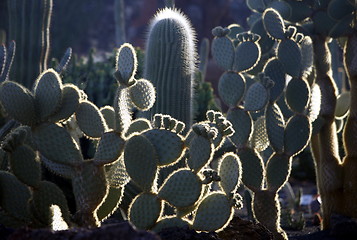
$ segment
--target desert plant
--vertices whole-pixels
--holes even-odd
[[[195,46],[195,34],[188,19],[181,13],[177,10],[170,8],[165,8],[157,13],[150,24],[148,36],[148,40],[146,45],[145,60],[144,77],[152,82],[157,91],[157,100],[152,109],[148,112],[140,115],[150,119],[157,113],[168,114],[174,118],[185,123],[187,130],[192,125],[193,117],[192,103],[196,53]]]
[[[240,182],[241,174],[241,169],[238,156],[232,153],[226,153],[219,161],[218,173],[207,168],[213,157],[214,151],[219,148],[225,137],[231,135],[233,131],[229,122],[219,112],[209,111],[205,122],[195,124],[186,136],[180,135],[185,125],[167,115],[155,114],[152,126],[148,123],[148,129],[133,134],[126,143],[124,153],[124,161],[126,170],[133,181],[142,189],[142,193],[135,197],[129,207],[129,220],[140,229],[159,231],[164,228],[178,226],[178,227],[189,226],[198,231],[218,231],[223,229],[229,222],[233,216],[234,208],[241,206],[241,196],[235,192]],[[161,186],[157,183],[158,169],[174,164],[184,157],[185,161],[185,166],[176,170],[169,175]],[[163,212],[165,204],[175,208],[175,214],[168,216]],[[211,183],[219,181],[220,190],[211,192]],[[143,151],[136,151],[139,147]],[[194,220],[189,220],[188,215]]]
[[[292,158],[304,149],[309,142],[312,130],[312,122],[317,118],[318,110],[311,108],[312,88],[305,78],[311,71],[312,59],[312,44],[311,39],[296,31],[294,27],[286,28],[280,16],[277,11],[271,9],[263,15],[262,23],[268,35],[277,41],[276,50],[276,55],[267,59],[261,57],[262,47],[257,43],[261,41],[261,36],[248,32],[239,33],[235,36],[230,35],[230,28],[217,27],[211,31],[215,37],[212,43],[212,54],[217,63],[226,71],[221,77],[219,83],[219,94],[224,103],[230,107],[226,117],[233,125],[235,132],[230,138],[237,149],[237,153],[242,163],[243,174],[242,178],[243,182],[253,193],[252,206],[254,217],[271,231],[276,239],[287,239],[286,233],[280,228],[280,206],[277,193],[287,181],[290,174]],[[253,73],[255,69],[261,64],[264,72],[257,75],[254,82],[248,85],[247,81],[248,77],[241,74],[247,72]],[[286,122],[278,102],[279,97],[285,99],[291,115]],[[286,73],[292,77],[286,86]],[[263,158],[267,159],[265,165]]]
[[[133,47],[125,43],[118,52],[117,59],[117,70],[116,75],[119,85],[116,99],[122,101],[114,103],[114,108],[107,107],[100,110],[92,103],[86,99],[86,95],[72,84],[63,84],[60,75],[53,69],[46,70],[39,76],[32,91],[17,83],[9,80],[2,81],[0,89],[0,97],[1,103],[8,115],[20,123],[29,127],[24,131],[22,126],[10,133],[2,148],[9,156],[12,173],[21,181],[33,187],[32,199],[35,199],[36,190],[44,184],[39,179],[41,175],[38,169],[28,176],[23,176],[24,162],[32,166],[38,166],[39,161],[54,173],[72,180],[73,189],[76,201],[77,211],[74,218],[76,224],[83,226],[98,226],[100,220],[107,217],[117,207],[121,197],[123,184],[109,187],[104,166],[117,161],[122,153],[124,141],[122,134],[131,121],[130,110],[132,104],[143,109],[151,107],[154,100],[154,93],[146,90],[154,91],[152,85],[144,79],[138,80],[134,79],[136,68],[136,56]],[[98,140],[95,154],[93,159],[84,160],[78,143],[78,130],[89,138]],[[39,194],[39,202],[33,203],[42,210],[41,202],[45,203],[44,210],[49,212],[48,207],[56,202],[58,194],[52,199]],[[7,207],[11,202],[13,194],[2,194],[2,207],[11,218],[15,217],[11,206],[8,211]],[[56,69],[61,71],[71,54],[66,54],[63,60]],[[64,217],[69,215],[65,204],[58,204]],[[10,173],[2,173],[6,181],[16,181],[10,179],[17,179]],[[2,184],[2,191],[9,192],[16,192],[16,188],[10,188]],[[74,120],[77,131],[71,131],[68,127]],[[30,199],[30,192],[26,192],[25,195]],[[35,216],[43,213],[31,212]],[[36,208],[30,204],[30,211]],[[49,222],[48,213],[44,218]],[[26,188],[17,181],[22,189]],[[25,226],[29,222],[23,222]]]
[[[313,42],[314,60],[314,66],[316,73],[316,78],[315,82],[321,90],[321,110],[318,122],[320,123],[311,140],[311,145],[316,168],[317,183],[322,202],[323,221],[322,225],[324,229],[331,228],[331,214],[336,213],[351,217],[357,217],[354,193],[357,189],[356,178],[352,173],[355,165],[353,145],[354,125],[354,98],[353,94],[354,65],[355,17],[356,4],[352,1],[346,0],[339,1],[335,0],[327,1],[297,1],[285,0],[283,1],[269,1],[269,4],[279,12],[284,20],[296,25],[303,31],[310,36]],[[346,93],[339,93],[332,75],[331,54],[329,46],[330,39],[336,39],[344,50],[343,57],[346,71],[350,80],[351,88],[350,94]],[[343,128],[343,145],[347,156],[341,157],[339,149],[337,132]],[[256,1],[248,1],[253,10],[262,13],[267,6]],[[343,127],[343,120],[349,111],[345,127]]]

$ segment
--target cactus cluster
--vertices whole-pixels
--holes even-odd
[[[134,198],[129,207],[128,217],[131,222],[140,229],[159,231],[164,228],[176,226],[189,226],[198,231],[218,231],[224,228],[233,216],[233,209],[240,206],[240,196],[236,192],[241,176],[241,166],[238,156],[233,153],[227,153],[220,158],[217,172],[209,168],[214,153],[220,146],[224,139],[233,133],[232,126],[220,112],[208,111],[206,121],[194,124],[186,136],[181,134],[184,128],[184,123],[166,115],[156,114],[153,121],[146,130],[132,133],[124,148],[124,163],[126,171],[132,180],[141,188],[142,192]],[[185,166],[176,170],[169,175],[161,185],[157,182],[159,170],[184,159]],[[166,215],[164,209],[167,205],[173,207],[175,211],[175,215]],[[211,184],[219,181],[219,190],[211,192]]]
[[[264,38],[252,32],[240,32],[234,36],[230,34],[232,26],[227,28],[217,27],[212,30],[214,37],[212,44],[212,54],[218,65],[225,70],[219,81],[219,94],[224,103],[229,106],[227,118],[232,124],[235,131],[230,138],[236,149],[242,164],[242,180],[245,186],[253,192],[252,208],[255,218],[269,229],[274,235],[274,239],[287,239],[286,233],[280,228],[280,207],[277,193],[284,186],[290,174],[292,158],[306,147],[310,139],[312,131],[312,124],[315,120],[319,109],[317,105],[312,111],[311,103],[313,83],[309,83],[306,78],[310,74],[313,61],[312,44],[311,38],[297,32],[296,28],[292,26],[286,27],[279,13],[274,8],[269,8],[264,11],[261,21],[267,36],[277,42],[269,53],[275,52],[274,56],[267,59],[262,49],[268,49],[259,44],[266,44]],[[260,65],[264,66],[262,72],[256,75],[252,81],[251,73]],[[283,112],[281,107],[282,101],[286,103],[288,108]]]
[[[266,8],[272,8],[279,13],[284,21],[291,25],[297,26],[301,32],[311,37],[314,56],[313,69],[316,73],[310,74],[309,79],[314,81],[321,91],[316,90],[320,96],[321,108],[318,118],[314,123],[313,134],[311,138],[311,148],[316,168],[317,184],[322,201],[322,207],[323,219],[322,226],[325,230],[331,227],[331,214],[336,213],[355,218],[357,214],[355,203],[356,198],[354,193],[357,189],[356,178],[354,173],[356,164],[352,141],[355,134],[354,100],[355,56],[356,33],[355,29],[356,5],[355,1],[343,0],[309,1],[295,1],[289,0],[279,1],[275,0],[269,1],[258,1],[248,0],[248,6],[255,12],[251,19],[252,31],[259,28],[255,27],[263,16],[267,16],[264,12]],[[334,52],[331,42],[341,47],[340,51],[342,56],[344,65],[339,68],[347,73],[351,91],[345,93],[346,89],[337,88],[339,84],[335,66],[339,61]],[[268,16],[271,20],[264,25],[272,37],[282,34],[276,28],[272,29],[268,26],[278,20]],[[338,141],[338,132],[343,132],[343,145],[346,156],[341,156]],[[315,97],[312,97],[312,108],[314,108]],[[312,87],[312,92],[316,91]]]
[[[125,183],[111,186],[107,178],[108,173],[111,169],[111,165],[121,158],[125,141],[123,130],[131,123],[130,111],[133,105],[141,109],[150,108],[155,100],[153,86],[146,80],[142,79],[138,80],[134,79],[136,68],[136,56],[132,46],[125,43],[118,51],[117,58],[116,76],[119,85],[116,99],[125,100],[115,102],[113,107],[107,106],[100,109],[88,100],[85,93],[72,84],[63,84],[59,73],[52,69],[45,70],[35,82],[33,89],[28,89],[18,83],[8,80],[2,81],[0,89],[1,103],[8,115],[23,125],[11,131],[2,145],[2,150],[10,160],[11,173],[3,172],[4,182],[9,181],[14,183],[8,186],[2,185],[1,191],[10,192],[9,194],[2,194],[2,206],[5,219],[21,220],[23,225],[30,225],[39,222],[45,226],[50,226],[51,215],[50,206],[58,205],[68,225],[74,224],[69,221],[69,211],[62,192],[54,184],[41,180],[40,162],[52,172],[62,177],[71,179],[77,208],[73,222],[82,226],[98,226],[99,222],[113,212],[118,205],[122,194],[122,187]],[[83,159],[78,139],[82,135],[96,142],[96,150],[93,159]],[[17,205],[11,205],[11,196],[19,192],[24,195],[21,199],[28,211],[23,211],[24,217],[18,218],[13,209]],[[61,72],[70,58],[68,51],[56,69]],[[31,186],[31,192],[26,186]]]
[[[156,113],[167,114],[185,123],[186,126],[185,133],[193,123],[193,92],[194,76],[196,65],[195,34],[187,17],[178,10],[171,8],[165,8],[157,13],[150,24],[148,36],[148,40],[146,45],[145,60],[144,77],[152,82],[157,92],[157,100],[152,109],[147,112],[143,112],[140,116],[151,119]]]
[[[166,227],[188,225],[199,231],[217,231],[222,229],[228,224],[234,213],[234,207],[241,207],[241,198],[236,191],[241,179],[241,165],[238,156],[233,153],[228,153],[221,157],[217,171],[210,169],[209,165],[213,158],[214,152],[220,148],[227,137],[233,134],[232,124],[220,113],[212,111],[207,112],[207,120],[196,124],[184,136],[185,124],[168,115],[156,114],[151,122],[144,119],[132,119],[133,108],[143,111],[149,110],[155,104],[155,87],[147,79],[134,79],[137,68],[136,54],[132,46],[126,43],[119,48],[114,76],[119,84],[113,105],[99,108],[88,99],[85,93],[72,84],[63,84],[60,74],[68,62],[71,55],[69,50],[56,69],[49,69],[40,74],[31,90],[5,78],[0,87],[0,101],[7,114],[22,125],[9,133],[1,146],[1,158],[8,158],[10,164],[9,171],[1,171],[1,196],[2,220],[8,226],[54,227],[58,223],[53,220],[60,209],[63,226],[97,226],[117,208],[123,195],[124,186],[130,179],[143,191],[133,199],[129,207],[128,218],[137,228],[159,230]],[[57,175],[71,180],[76,204],[76,213],[72,217],[63,193],[56,185],[43,179],[41,172],[41,164]],[[93,158],[84,160],[79,141],[82,136],[89,139],[95,144],[95,152]],[[174,164],[181,160],[185,166],[173,171],[160,186],[157,181],[160,169]],[[164,207],[175,208],[175,215],[165,215]],[[219,190],[211,191],[211,185],[219,180]],[[24,209],[16,210],[17,205],[21,205]]]

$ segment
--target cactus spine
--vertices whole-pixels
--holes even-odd
[[[152,82],[157,91],[157,100],[152,109],[148,112],[143,114],[146,118],[151,119],[155,113],[167,114],[185,123],[187,129],[192,123],[192,116],[193,112],[192,108],[193,82],[196,56],[195,49],[195,34],[187,18],[182,13],[175,9],[165,8],[157,13],[150,24],[147,44],[146,45],[146,52],[144,77]]]

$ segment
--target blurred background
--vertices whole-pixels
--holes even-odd
[[[115,15],[115,0],[53,0],[53,14],[51,24],[51,55],[58,57],[65,51],[67,47],[72,47],[74,52],[78,54],[87,54],[90,48],[94,47],[99,51],[112,51],[114,47],[118,47],[115,40],[115,30],[116,26]],[[197,33],[198,41],[204,37],[212,39],[211,29],[219,25],[226,26],[232,23],[237,23],[246,28],[246,19],[251,13],[245,3],[245,0],[176,0],[176,7],[182,10],[189,18]],[[143,47],[148,24],[150,20],[157,10],[164,7],[164,0],[124,0],[124,6],[126,40],[136,46]],[[0,29],[8,30],[8,0],[0,0]]]

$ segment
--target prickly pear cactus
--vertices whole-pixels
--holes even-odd
[[[234,133],[231,124],[220,112],[208,111],[207,120],[193,125],[191,129],[186,136],[182,136],[183,123],[169,116],[160,114],[155,115],[150,128],[140,132],[133,133],[124,146],[124,163],[130,177],[140,188],[143,192],[132,200],[129,209],[129,220],[136,226],[142,229],[158,231],[166,227],[187,225],[196,230],[203,231],[219,231],[225,227],[233,216],[233,207],[240,207],[240,197],[236,190],[241,181],[241,165],[238,156],[233,153],[225,154],[219,161],[219,174],[209,168],[214,153],[224,139]],[[186,166],[176,170],[169,175],[160,186],[156,180],[159,169],[174,164],[183,157]],[[163,210],[165,204],[172,206],[176,211],[176,216],[167,216]],[[221,191],[207,191],[212,183],[220,180]],[[193,222],[188,217],[191,213],[195,211]]]
[[[258,32],[261,36],[248,32],[238,33],[235,37],[229,36],[229,28],[215,27],[213,31],[212,55],[217,63],[226,70],[221,77],[219,84],[219,93],[223,101],[229,107],[227,118],[232,124],[235,133],[229,137],[237,149],[238,156],[242,167],[242,181],[253,193],[252,207],[255,218],[269,229],[273,234],[275,239],[287,239],[287,234],[280,228],[280,207],[277,197],[277,192],[284,186],[290,174],[292,158],[306,147],[310,139],[312,131],[312,123],[316,118],[310,117],[309,107],[312,96],[312,84],[307,81],[306,76],[310,75],[312,60],[312,43],[310,37],[297,32],[296,28],[291,26],[286,29],[284,21],[277,9],[282,9],[282,5],[278,4],[264,11],[265,6],[259,9],[256,1],[248,1],[252,8],[262,13],[261,23],[263,27],[259,33],[257,23],[252,27],[252,32]],[[261,57],[261,51],[267,50],[265,35],[277,42],[276,47],[271,47],[277,55],[270,58]],[[288,119],[284,116],[279,103],[279,99],[285,100],[292,117]],[[247,86],[247,80],[250,74],[255,73],[255,68],[261,68],[262,72],[256,75],[253,82]],[[268,157],[262,152],[268,148],[271,153]],[[287,76],[293,77],[290,81],[286,82]],[[224,190],[229,187],[221,184]]]
[[[11,132],[2,147],[10,159],[11,174],[3,174],[5,181],[13,182],[14,189],[19,189],[19,201],[31,199],[28,207],[30,212],[23,211],[23,216],[19,216],[19,222],[15,219],[19,213],[8,206],[11,202],[12,193],[1,195],[2,207],[6,210],[3,217],[9,226],[28,225],[33,217],[37,226],[52,226],[53,204],[60,208],[64,221],[71,226],[68,208],[63,194],[56,185],[41,180],[41,164],[57,175],[71,179],[76,202],[77,212],[73,218],[75,223],[82,226],[97,226],[117,208],[121,200],[123,187],[128,181],[127,172],[123,167],[123,156],[126,139],[126,132],[131,122],[131,110],[133,106],[139,109],[149,109],[155,101],[155,91],[153,85],[145,79],[136,80],[134,76],[136,72],[137,64],[135,51],[130,44],[123,44],[118,52],[115,76],[119,85],[115,102],[112,107],[108,106],[101,109],[88,100],[86,94],[71,84],[63,84],[61,77],[57,71],[49,69],[40,74],[31,91],[18,83],[5,79],[0,86],[0,101],[8,115],[24,125]],[[85,137],[94,142],[95,150],[93,159],[84,159],[79,144],[79,137]],[[66,53],[57,70],[61,72],[69,60],[70,54]],[[130,129],[134,132],[143,129],[143,125]],[[7,192],[12,190],[5,186],[2,191]],[[31,186],[33,190],[26,190],[26,185]],[[5,67],[4,73],[9,70]],[[128,167],[128,172],[133,171]]]

